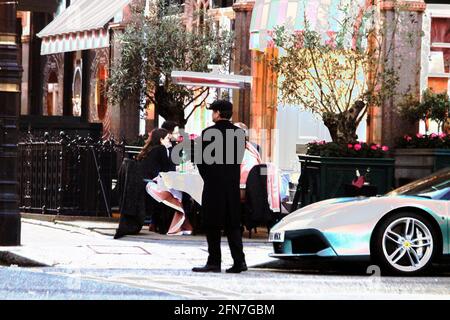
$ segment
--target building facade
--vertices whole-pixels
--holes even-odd
[[[108,101],[105,88],[111,63],[120,56],[120,44],[116,37],[125,28],[131,2],[126,0],[99,1],[79,0],[54,0],[41,12],[32,12],[19,7],[18,16],[21,27],[21,58],[24,69],[22,81],[21,114],[60,117],[73,117],[87,123],[102,124],[104,137],[113,136],[118,139],[134,140],[139,133],[147,132],[164,120],[155,115],[153,110],[148,110],[145,121],[139,111],[139,98],[132,97],[121,105],[112,105]],[[257,34],[271,27],[270,21],[250,23],[257,20],[265,7],[267,17],[284,5],[288,8],[298,4],[298,0],[269,1],[263,0],[214,1],[210,0],[186,0],[184,4],[184,19],[188,28],[194,28],[207,15],[214,17],[217,25],[235,33],[235,48],[229,72],[239,75],[250,75],[254,78],[252,88],[228,91],[235,107],[233,121],[243,122],[253,129],[261,131],[266,130],[266,137],[256,135],[255,141],[265,146],[265,156],[287,169],[295,165],[297,152],[301,152],[304,145],[313,140],[330,140],[327,128],[311,113],[300,110],[299,106],[282,105],[278,103],[278,95],[272,84],[278,81],[276,74],[271,73],[269,59],[276,52],[266,47]],[[424,34],[411,51],[412,55],[407,63],[403,61],[400,84],[401,88],[412,87],[419,95],[427,86],[436,91],[449,91],[449,41],[449,5],[426,4],[422,1],[403,1],[405,15],[414,15],[418,23],[411,27],[411,32]],[[367,119],[358,130],[359,139],[391,145],[399,134],[396,129],[400,120],[394,111],[397,101],[387,101],[382,108],[370,108]],[[198,133],[210,123],[210,112],[204,107],[195,111],[186,127],[189,132]],[[326,18],[334,4],[340,1],[323,0],[315,10]],[[393,7],[390,1],[377,1],[386,20],[391,19]],[[280,14],[276,22],[283,22]]]
[[[104,138],[111,136],[128,141],[134,141],[140,133],[148,132],[163,121],[151,108],[144,114],[139,111],[140,102],[138,97],[131,97],[121,105],[113,105],[107,101],[106,84],[111,63],[120,57],[120,44],[116,38],[124,29],[130,14],[130,7],[132,0],[95,1],[83,0],[54,0],[54,5],[43,14],[39,15],[25,10],[18,11],[22,33],[22,63],[25,68],[22,84],[22,100],[21,115],[26,116],[59,117],[78,119],[77,121],[102,125]],[[237,50],[229,68],[230,72],[250,76],[251,55],[248,46],[248,32],[251,14],[251,7],[244,10],[239,5],[233,7],[233,1],[188,0],[184,4],[184,18],[187,28],[192,28],[199,24],[206,16],[212,17],[218,27],[231,31],[236,31]],[[234,119],[250,125],[250,89],[229,91],[236,108]],[[211,116],[205,105],[194,112],[186,127],[189,132],[198,133],[211,122]],[[192,111],[187,108],[186,115]],[[211,100],[216,95],[211,94]],[[236,27],[236,16],[238,23]]]
[[[130,108],[120,111],[122,118],[127,119],[127,124],[120,120],[115,115],[121,107],[109,105],[107,97],[106,87],[110,66],[115,53],[115,33],[122,32],[128,12],[129,0],[99,1],[71,0],[54,0],[52,6],[39,13],[27,11],[29,7],[19,6],[17,15],[21,28],[21,60],[24,70],[22,79],[21,116],[48,117],[60,117],[65,120],[72,118],[71,123],[97,124],[103,126],[103,138],[114,136],[118,138],[133,139],[138,135],[137,125],[139,120],[138,103],[135,110]],[[133,118],[136,125],[130,125]]]

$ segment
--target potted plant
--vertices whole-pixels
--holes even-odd
[[[402,185],[410,181],[423,177],[443,168],[450,166],[450,138],[445,131],[445,125],[448,119],[448,114],[450,107],[450,101],[449,96],[445,93],[434,93],[427,89],[423,93],[421,101],[410,96],[406,96],[403,103],[399,107],[400,114],[405,118],[411,121],[416,121],[423,120],[426,124],[425,128],[426,134],[417,133],[416,135],[406,135],[397,142],[395,153],[395,176],[397,185]],[[428,124],[430,120],[435,121],[438,125],[438,133],[430,133]]]

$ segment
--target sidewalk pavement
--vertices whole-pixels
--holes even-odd
[[[150,232],[144,229],[139,235],[125,237],[119,240],[114,240],[113,236],[118,225],[117,222],[104,220],[54,217],[35,215],[23,215],[22,222],[21,246],[13,247],[0,247],[0,264],[26,266],[45,266],[69,268],[115,268],[138,269],[172,269],[189,270],[194,266],[201,266],[207,261],[207,249],[206,238],[202,235],[169,236]],[[267,255],[272,251],[271,246],[267,241],[267,230],[258,229],[258,233],[251,239],[244,237],[244,248],[248,266],[256,265],[274,260]],[[223,266],[233,265],[226,238],[222,238],[222,246]]]

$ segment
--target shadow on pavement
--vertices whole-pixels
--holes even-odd
[[[326,260],[315,261],[313,260],[276,260],[261,264],[252,266],[252,268],[280,273],[312,275],[331,275],[354,276],[368,276],[379,275],[380,270],[378,266],[374,265],[370,262],[352,261]],[[421,277],[450,277],[450,266],[448,265],[434,265],[432,269]]]

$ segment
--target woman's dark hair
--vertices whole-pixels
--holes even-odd
[[[159,129],[155,129],[150,132],[149,137],[146,142],[142,150],[138,155],[136,158],[139,161],[145,158],[153,148],[158,146],[162,144],[160,140],[165,138],[169,133],[168,130],[164,129],[165,128],[161,128]]]
[[[169,133],[173,133],[175,127],[179,126],[177,122],[173,121],[164,121],[164,122],[161,127],[161,128],[166,129]]]

